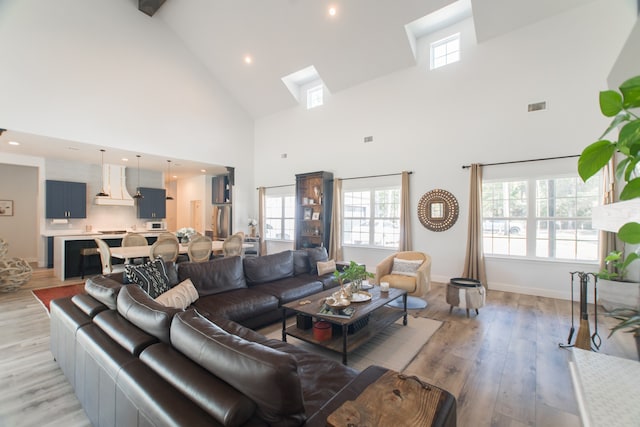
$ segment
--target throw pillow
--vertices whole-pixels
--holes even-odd
[[[125,273],[131,282],[137,284],[148,293],[151,298],[156,298],[169,289],[169,279],[167,273],[165,262],[160,258],[156,258],[155,260],[141,265],[132,265],[128,264],[125,268]]]
[[[336,264],[334,260],[328,260],[330,261],[323,262],[321,261],[317,262],[317,267],[319,277],[320,276],[336,271]]]
[[[422,265],[423,261],[421,260],[408,260],[395,258],[391,274],[403,275],[408,276],[416,277],[418,268]]]
[[[317,264],[320,260],[320,262],[324,262],[328,261],[328,255],[325,247],[319,247],[313,248],[306,249],[308,253],[310,268],[310,274],[317,274]]]
[[[163,293],[154,300],[164,306],[176,308],[185,309],[198,299],[199,296],[197,291],[190,279],[186,279],[174,287]]]

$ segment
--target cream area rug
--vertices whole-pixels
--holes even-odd
[[[402,326],[402,319],[386,327],[368,342],[348,354],[348,366],[361,371],[371,365],[379,365],[399,372],[403,371],[442,324],[442,322],[420,317],[416,318],[409,316],[407,326]],[[329,358],[341,362],[342,354],[287,336],[287,342],[306,349],[306,350],[324,355]],[[270,338],[281,340],[281,329],[274,325],[259,331]]]

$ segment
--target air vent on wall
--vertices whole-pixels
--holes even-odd
[[[544,102],[540,102],[528,104],[528,112],[532,112],[537,111],[544,110],[547,108],[546,105],[546,101],[542,101]]]

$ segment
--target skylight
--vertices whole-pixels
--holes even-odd
[[[282,78],[283,82],[292,95],[300,104],[308,109],[314,108],[318,106],[323,105],[327,89],[314,66],[310,66],[290,74]]]
[[[307,89],[307,109],[314,108],[323,105],[323,85],[317,85]]]
[[[431,56],[430,67],[432,70],[458,61],[460,60],[460,32],[453,35],[435,42],[431,43]]]

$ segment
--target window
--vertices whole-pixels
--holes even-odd
[[[281,195],[279,196],[266,196],[265,238],[272,240],[293,240],[294,236],[295,212],[295,197],[292,195]]]
[[[343,245],[371,246],[397,248],[399,243],[400,207],[400,187],[374,188],[343,192]]]
[[[530,178],[526,180],[498,181],[483,182],[483,244],[485,254],[532,257],[550,259],[594,261],[598,259],[598,232],[591,227],[591,212],[593,207],[599,205],[599,177],[594,177],[584,184],[577,176],[557,176],[545,178]]]
[[[322,85],[318,85],[320,86],[315,86],[307,90],[307,109],[311,109],[323,105],[323,89]]]
[[[432,70],[458,61],[460,60],[460,32],[444,39],[431,43],[430,67]]]

